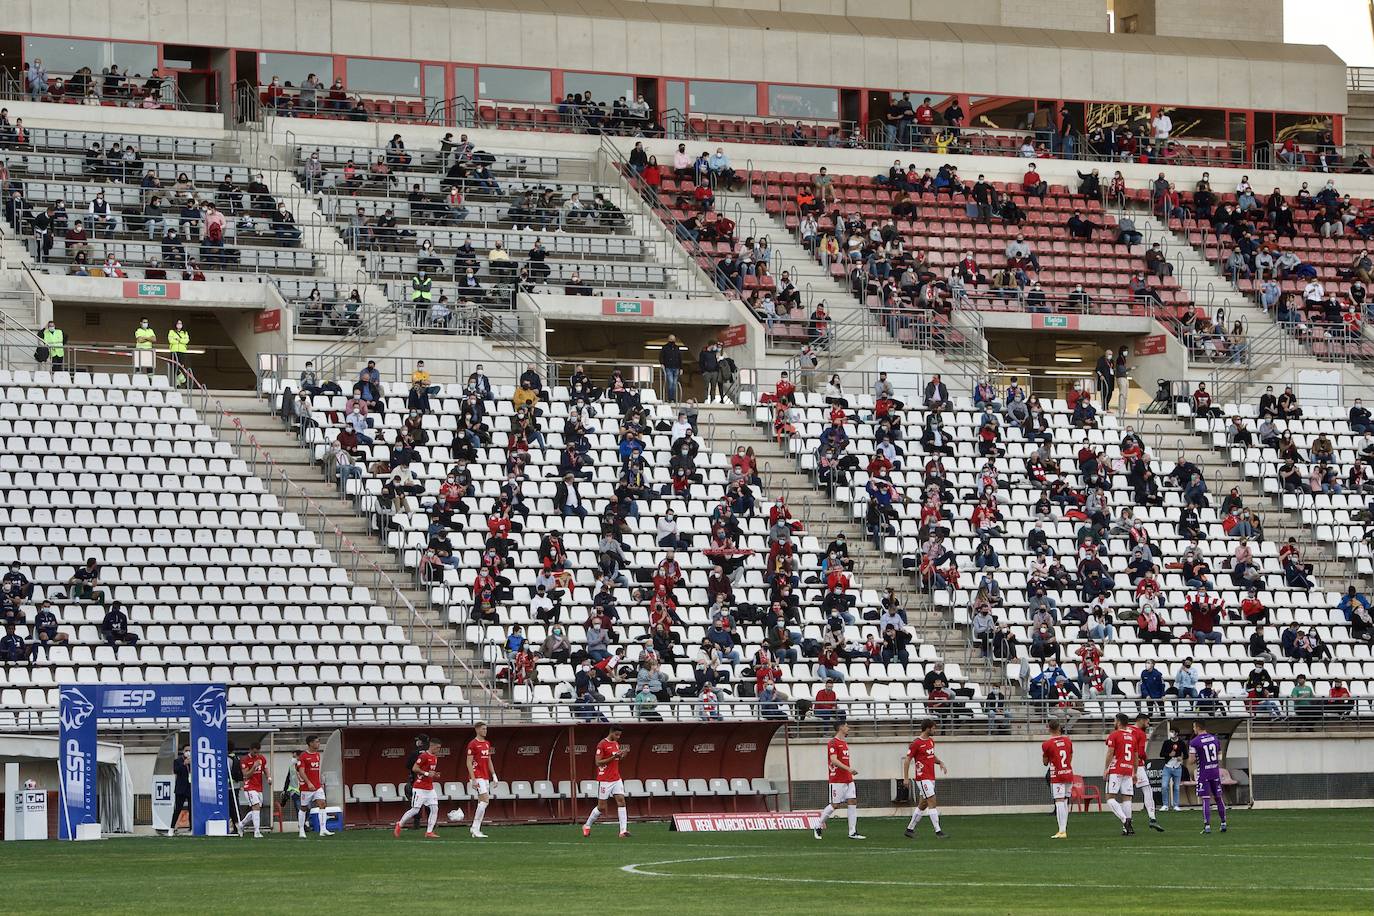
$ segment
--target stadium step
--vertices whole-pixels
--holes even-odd
[[[244,460],[257,464],[259,474],[269,476],[263,453],[270,455],[274,488],[287,508],[298,512],[303,520],[315,515],[319,519],[321,543],[335,552],[335,558],[356,583],[368,586],[396,624],[407,628],[429,663],[442,667],[454,683],[463,688],[474,702],[492,687],[485,667],[475,652],[464,645],[440,609],[432,606],[428,590],[418,586],[414,571],[403,567],[395,553],[382,544],[367,517],[357,514],[351,501],[342,500],[336,485],[324,479],[307,446],[271,412],[271,404],[249,391],[211,390],[211,402],[227,414],[220,436],[234,446]],[[385,586],[384,573],[396,587],[394,592]],[[426,638],[425,630],[442,637],[442,641]],[[283,471],[291,483],[288,487],[281,478]],[[488,703],[495,700],[495,694],[487,694]],[[254,456],[253,443],[262,451]]]
[[[902,572],[899,558],[881,552],[865,535],[861,521],[851,515],[848,508],[835,503],[773,438],[770,431],[753,422],[746,407],[707,404],[699,407],[702,425],[715,442],[725,441],[754,449],[765,490],[771,495],[783,495],[791,511],[824,546],[842,532],[858,574],[856,585],[884,591],[891,586],[905,609],[915,642],[932,645],[947,663],[957,663],[979,680],[992,681],[995,672],[968,645],[965,635],[953,627],[952,618],[945,609],[935,607],[928,596],[915,588],[913,579]]]

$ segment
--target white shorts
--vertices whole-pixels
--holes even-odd
[[[603,781],[598,781],[598,800],[605,800],[614,796],[625,796],[625,791],[623,781],[619,780],[609,782]]]
[[[244,789],[244,794],[246,804],[250,807],[261,806],[263,802],[263,793],[259,791],[249,790]]]
[[[830,799],[830,805],[837,806],[847,804],[849,801],[857,799],[857,792],[855,783],[851,782],[847,783],[829,783]]]
[[[1109,795],[1121,795],[1129,797],[1134,795],[1134,776],[1131,774],[1124,775],[1116,774],[1109,774],[1107,781],[1107,791]]]
[[[490,796],[490,781],[486,779],[473,779],[471,782],[471,791],[473,796],[479,798],[484,795]]]
[[[325,790],[322,788],[315,790],[302,790],[300,793],[300,799],[299,803],[302,808],[309,807],[314,801],[325,802]]]
[[[926,780],[914,780],[916,795],[918,799],[926,799],[936,796],[935,780],[931,779]]]
[[[1149,789],[1151,785],[1147,770],[1144,766],[1138,766],[1135,772],[1134,779],[1134,786]]]
[[[1058,782],[1051,782],[1052,798],[1056,800],[1066,800],[1071,799],[1072,787],[1072,783]]]
[[[411,792],[411,805],[413,808],[426,807],[437,807],[439,803],[438,795],[436,789],[423,789],[412,787]]]

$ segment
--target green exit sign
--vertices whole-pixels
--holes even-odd
[[[1043,318],[1043,326],[1046,328],[1067,328],[1069,324],[1067,316],[1059,315],[1048,315]]]
[[[145,297],[166,298],[167,294],[167,285],[164,283],[144,282],[140,282],[138,286],[138,297]]]
[[[616,314],[625,315],[638,315],[642,314],[644,310],[644,306],[643,302],[636,300],[618,300],[615,304],[615,310]]]

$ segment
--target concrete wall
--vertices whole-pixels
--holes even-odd
[[[731,10],[747,10],[788,14],[813,14],[976,25],[1003,26],[1098,32],[1106,32],[1108,19],[1106,0],[1064,0],[1051,4],[1033,0],[679,0],[680,5]]]
[[[1162,36],[1199,36],[1218,39],[1269,42],[1283,42],[1283,0],[1208,0],[1202,3],[1195,0],[1153,0],[1155,25],[1154,34]]]
[[[1330,50],[1237,40],[1208,40],[1209,33],[1180,15],[1180,39],[1104,35],[1095,0],[1068,0],[1053,4],[1009,0],[749,0],[765,10],[740,9],[740,4],[693,6],[648,3],[590,6],[571,0],[515,0],[479,5],[473,0],[442,6],[384,0],[282,0],[229,5],[203,0],[56,0],[42,3],[0,0],[0,22],[13,31],[287,51],[420,59],[683,77],[975,93],[1124,102],[1334,112],[1345,111],[1344,66]],[[1243,0],[1227,0],[1215,17],[1219,25]],[[769,10],[783,1],[797,8],[784,19]],[[1178,0],[1192,18],[1198,5]],[[1233,19],[1240,28],[1251,19],[1247,12]]]

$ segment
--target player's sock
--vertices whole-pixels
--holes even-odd
[[[318,832],[322,835],[326,832],[327,826],[326,819],[327,817],[325,809],[321,808],[315,808],[318,822]]]
[[[412,807],[404,813],[398,822],[398,826],[404,827],[413,818],[417,815],[421,809],[418,807]]]
[[[832,804],[828,804],[821,812],[815,827],[818,829],[822,829],[834,811],[834,807]]]
[[[924,814],[923,810],[919,808],[915,808],[909,822],[907,830],[915,830]]]
[[[1126,817],[1119,802],[1115,797],[1107,798],[1106,803],[1110,811],[1124,824]]]
[[[438,805],[434,804],[429,807],[429,815],[427,829],[427,833],[434,833],[439,814]]]
[[[1143,795],[1143,804],[1149,820],[1156,821],[1156,809],[1152,788],[1146,785]]]
[[[929,808],[926,812],[932,823],[934,829],[937,833],[941,831],[940,822],[940,816],[938,808]]]
[[[1219,794],[1215,799],[1215,803],[1217,808],[1219,819],[1222,824],[1226,824],[1226,809],[1224,801]]]
[[[1211,798],[1205,795],[1201,800],[1203,809],[1204,819],[1204,825],[1209,827],[1211,822]]]
[[[479,801],[475,811],[471,829],[472,832],[476,833],[480,832],[485,812],[488,806],[488,802]]]
[[[299,833],[304,834],[306,826],[306,812],[304,808],[298,808],[298,827]]]
[[[1067,801],[1060,799],[1055,802],[1056,816],[1059,832],[1066,832],[1069,809]]]
[[[627,820],[628,816],[627,808],[622,805],[617,808],[619,827],[619,831],[623,833],[627,832],[628,826]]]
[[[599,807],[594,807],[591,812],[584,825],[585,827],[590,828],[595,824],[599,817],[601,812]]]
[[[261,832],[261,810],[255,810],[251,812],[251,818],[253,831],[256,835]]]
[[[851,805],[847,807],[848,831],[851,835],[857,833],[857,806]]]

